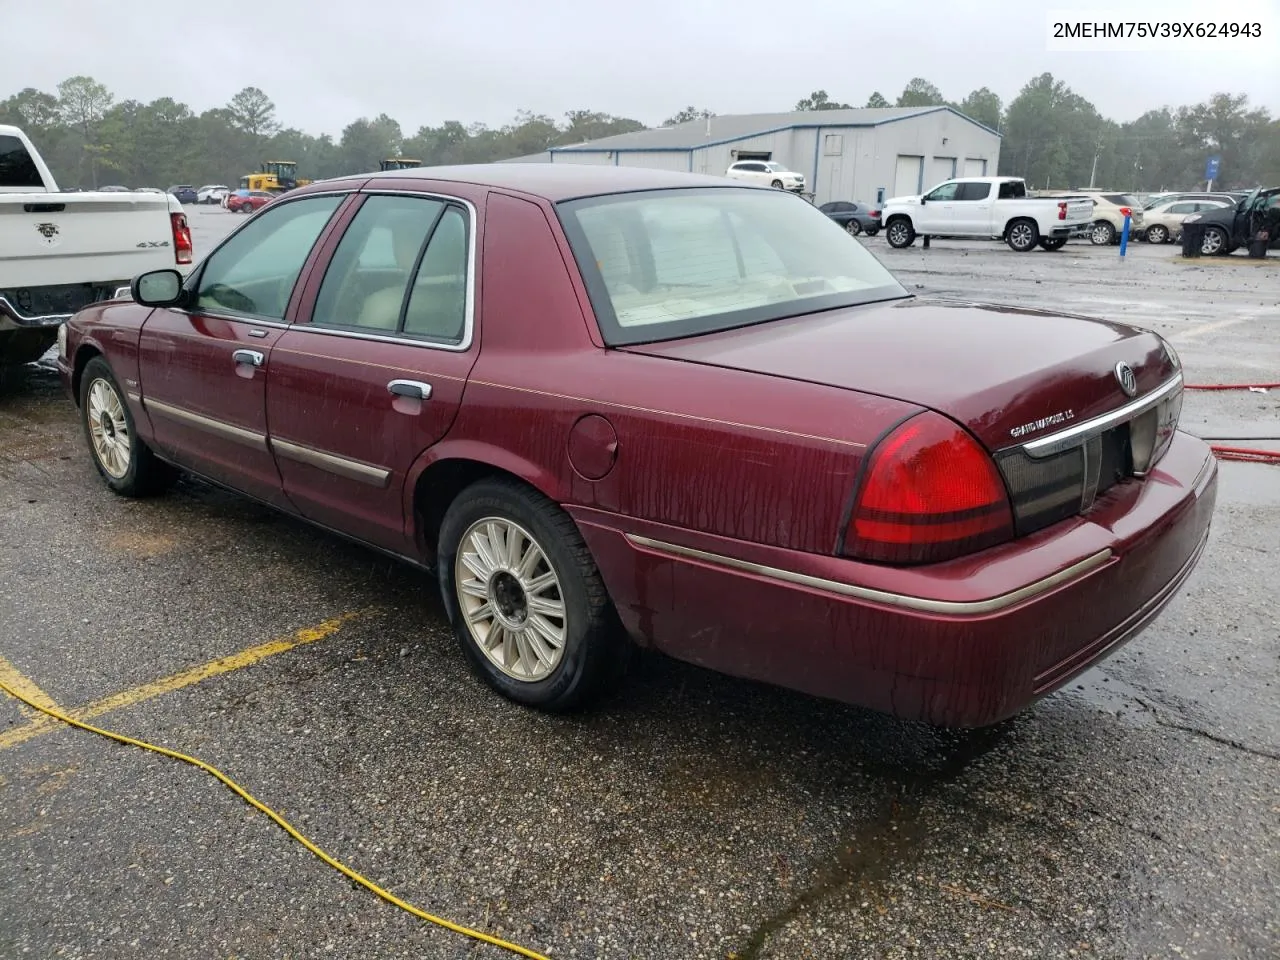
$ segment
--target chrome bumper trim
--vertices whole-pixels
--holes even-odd
[[[983,615],[1002,610],[1057,587],[1106,563],[1113,556],[1111,548],[1104,549],[1044,578],[1002,595],[978,601],[949,601],[899,594],[826,579],[655,540],[636,534],[627,533],[624,537],[634,545],[645,549],[704,562],[783,582],[855,599],[868,601],[926,613],[957,615]]]
[[[33,317],[22,314],[15,305],[5,297],[0,296],[0,330],[50,327],[59,325],[69,320],[72,314],[53,314]]]

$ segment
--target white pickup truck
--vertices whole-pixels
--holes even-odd
[[[181,205],[174,196],[153,193],[97,192],[61,193],[39,153],[19,128],[0,125],[0,367],[36,361],[56,342],[58,327],[83,306],[112,297],[138,273],[165,267],[187,272],[193,259],[192,237]]]
[[[917,237],[979,238],[1004,240],[1014,251],[1027,252],[1038,246],[1050,251],[1060,249],[1071,235],[1092,221],[1093,201],[1082,197],[1048,198],[1029,198],[1024,180],[1010,177],[981,177],[947,180],[923,195],[890,198],[883,206],[881,221],[889,243],[896,248],[910,247]]]

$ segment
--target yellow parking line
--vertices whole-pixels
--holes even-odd
[[[23,674],[10,662],[0,655],[0,681],[33,702],[46,709],[59,709],[55,701],[50,697],[36,684]],[[28,713],[28,708],[20,706],[24,713]]]
[[[219,659],[137,687],[114,694],[75,709],[64,711],[69,717],[84,721],[196,684],[208,679],[253,665],[267,658],[323,639],[339,631],[345,623],[362,615],[368,611],[351,611],[299,630],[289,636],[273,639]],[[58,727],[58,723],[45,715],[0,734],[0,750],[15,746]],[[33,684],[0,658],[0,679],[13,688],[31,696],[32,701],[58,708]]]

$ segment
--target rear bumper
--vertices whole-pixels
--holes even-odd
[[[897,570],[700,535],[572,507],[626,626],[636,635],[673,656],[726,673],[759,680],[945,727],[987,726],[1017,713],[1139,634],[1175,595],[1195,567],[1207,539],[1216,496],[1217,466],[1206,444],[1182,433],[1146,481],[1121,484],[1103,496],[1087,518],[1078,518],[966,560],[920,568]]]

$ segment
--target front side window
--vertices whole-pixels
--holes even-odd
[[[908,295],[894,278],[863,246],[817,208],[783,192],[712,188],[648,191],[560,202],[557,206],[607,343],[617,345],[658,341]]]
[[[313,325],[405,334],[451,343],[460,342],[464,331],[468,285],[469,240],[467,215],[461,208],[438,198],[378,195],[368,197],[347,229],[326,272],[313,310]]]
[[[952,201],[956,199],[960,184],[955,182],[945,183],[931,191],[927,196],[928,201]]]
[[[211,255],[200,275],[195,307],[200,312],[226,313],[282,320],[298,276],[318,237],[344,197],[338,194],[301,199],[281,204],[255,218]]]

